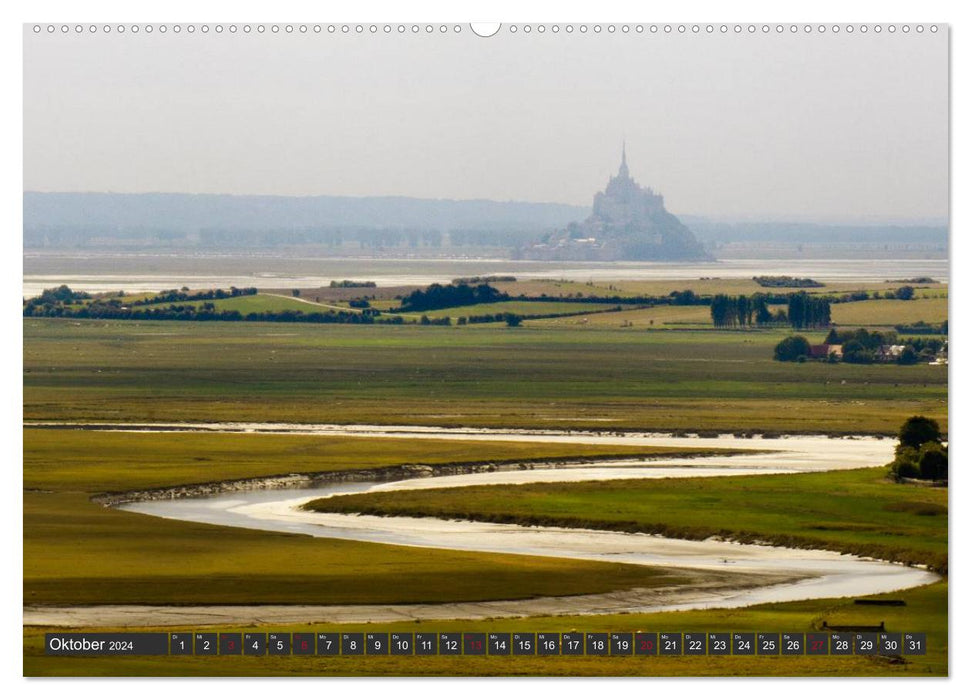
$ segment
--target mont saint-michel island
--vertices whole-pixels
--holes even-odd
[[[615,260],[712,260],[690,230],[675,216],[665,209],[663,196],[649,187],[642,187],[631,177],[627,163],[626,144],[622,150],[621,162],[617,175],[610,179],[605,189],[594,196],[592,214],[581,222],[571,222],[566,228],[546,235],[539,241],[522,249],[519,257],[536,260],[610,261]]]

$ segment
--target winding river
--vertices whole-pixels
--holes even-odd
[[[687,458],[620,460],[419,478],[390,482],[336,483],[314,488],[240,491],[199,498],[141,501],[118,506],[126,510],[159,517],[230,526],[397,545],[592,560],[736,574],[749,585],[726,587],[693,586],[683,589],[622,591],[609,594],[508,601],[414,605],[314,606],[265,606],[237,612],[241,619],[353,622],[423,619],[464,619],[511,616],[612,613],[738,607],[762,603],[879,594],[930,583],[940,578],[927,570],[827,551],[794,549],[711,540],[691,541],[648,535],[554,527],[536,527],[423,518],[383,517],[307,512],[299,508],[308,501],[342,494],[484,485],[680,477],[707,478],[753,474],[795,473],[876,466],[891,461],[892,440],[869,437],[835,438],[802,435],[772,438],[711,437],[514,430],[446,429],[409,426],[358,426],[259,424],[187,424],[130,426],[85,424],[86,429],[120,430],[258,432],[368,436],[376,439],[409,438],[546,442],[761,450],[757,453]],[[101,608],[90,612],[117,624],[176,623],[194,615],[195,620],[235,618],[228,609],[195,608],[167,611],[157,608]]]

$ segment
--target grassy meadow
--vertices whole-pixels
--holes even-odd
[[[185,306],[198,307],[206,303],[211,303],[217,311],[237,311],[244,315],[250,313],[293,311],[299,311],[305,313],[316,311],[327,311],[327,308],[314,302],[280,295],[264,294],[256,294],[220,299],[197,301],[174,302],[178,306]],[[168,308],[173,302],[144,305],[144,309],[161,308]]]
[[[948,319],[948,301],[946,297],[927,297],[908,300],[884,299],[842,303],[832,305],[832,321],[839,326],[859,327],[864,326],[887,326],[911,324],[923,321],[929,323],[938,324]]]
[[[514,489],[490,486],[347,495],[313,501],[305,507],[309,510],[377,515],[427,517],[649,533],[696,540],[719,537],[737,541],[836,551],[926,566],[941,571],[947,569],[948,535],[948,489],[896,484],[888,480],[886,467],[804,474],[761,475],[700,479],[620,480],[555,484],[543,483],[522,485]]]
[[[589,457],[606,451],[619,455],[663,455],[667,450],[519,443],[490,443],[437,440],[381,439],[280,435],[114,433],[71,430],[24,430],[24,598],[27,605],[137,604],[186,604],[426,602],[491,599],[498,590],[507,598],[598,592],[683,579],[679,573],[634,566],[423,549],[325,539],[166,520],[104,507],[89,500],[95,494],[260,476],[384,467],[407,463],[431,464]],[[452,582],[447,588],[428,590],[428,576],[440,576]]]
[[[361,625],[258,625],[222,628],[218,631],[263,632],[300,631],[369,632],[480,632],[658,631],[805,632],[818,631],[823,624],[873,625],[883,621],[890,632],[926,632],[928,655],[904,658],[903,662],[882,657],[735,656],[621,657],[458,656],[420,657],[246,657],[232,656],[192,657],[186,656],[93,658],[47,657],[42,653],[45,628],[28,628],[24,634],[24,671],[25,675],[64,676],[465,676],[739,676],[870,676],[881,677],[946,676],[948,672],[948,641],[947,616],[948,586],[946,581],[893,594],[906,605],[880,608],[856,605],[852,599],[834,599],[762,605],[739,609],[600,616],[503,619],[480,621],[431,621]],[[177,631],[208,631],[203,628]]]
[[[518,300],[397,314],[410,323],[425,315],[431,318],[450,317],[454,324],[460,317],[509,313],[523,315],[590,313],[591,318],[538,319],[529,323],[545,327],[580,326],[638,328],[713,328],[708,306],[660,306],[649,308],[630,307],[610,312],[618,304],[589,301],[584,298],[609,297],[664,296],[672,292],[689,288],[699,295],[768,293],[781,294],[804,291],[812,295],[838,295],[851,292],[885,293],[901,287],[904,282],[864,283],[828,283],[819,288],[763,287],[752,280],[711,278],[699,280],[669,280],[584,283],[562,280],[535,280],[491,283],[494,287],[512,296],[525,295],[534,300]],[[292,297],[291,290],[262,291],[258,294],[216,300],[175,302],[181,306],[197,307],[211,302],[217,311],[238,311],[242,314],[268,312],[299,311],[306,313],[342,308],[349,311],[359,311],[348,305],[349,299],[361,296],[374,297],[370,302],[372,307],[383,312],[398,308],[402,294],[413,288],[325,288],[300,290],[299,298]],[[833,321],[837,326],[888,327],[919,322],[940,323],[948,316],[947,285],[937,283],[915,284],[913,300],[875,299],[833,305]],[[152,295],[143,293],[121,296],[121,301],[129,303]],[[171,302],[147,305],[143,308],[167,308]],[[561,301],[535,300],[543,296]]]
[[[260,434],[111,432],[63,429],[25,429],[24,434],[24,488],[34,491],[77,491],[107,493],[270,476],[385,468],[405,464],[443,465],[476,462],[521,462],[602,457],[606,456],[651,458],[679,455],[728,453],[724,450],[653,447],[596,446],[572,444],[383,438]]]
[[[494,282],[490,283],[498,289],[511,295],[572,297],[583,296],[658,296],[681,290],[690,289],[699,295],[728,294],[732,295],[777,292],[786,293],[805,291],[811,294],[839,294],[858,291],[883,292],[896,289],[905,284],[911,284],[915,289],[915,296],[946,294],[947,285],[939,283],[872,282],[826,281],[822,287],[803,288],[793,287],[764,287],[751,279],[711,277],[700,279],[630,280],[580,282],[568,280],[518,280],[514,282]]]
[[[578,301],[574,302],[561,301],[520,301],[516,300],[457,307],[420,312],[421,315],[426,315],[431,318],[451,317],[454,323],[460,317],[465,317],[477,315],[492,315],[509,313],[523,315],[568,314],[588,312],[595,313],[615,308],[617,304]]]
[[[26,421],[272,421],[598,429],[781,431],[808,433],[894,433],[905,417],[920,413],[947,423],[947,367],[774,362],[771,351],[785,331],[694,331],[632,332],[617,328],[590,329],[527,327],[414,327],[163,321],[145,322],[24,319],[24,415]]]

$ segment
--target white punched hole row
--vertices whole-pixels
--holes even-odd
[[[938,25],[890,25],[758,24],[664,24],[660,25],[628,24],[578,24],[552,25],[512,24],[504,27],[495,23],[470,26],[471,33],[483,37],[493,36],[504,29],[507,33],[523,35],[552,33],[581,34],[644,34],[825,34],[882,32],[895,33],[938,33]],[[311,24],[258,25],[242,24],[157,25],[63,24],[33,24],[32,29],[34,34],[141,33],[236,34],[360,34],[433,34],[462,33],[463,25],[431,24]]]

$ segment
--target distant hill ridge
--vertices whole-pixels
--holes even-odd
[[[184,245],[241,249],[296,245],[356,246],[374,248],[385,246],[522,248],[544,235],[563,230],[570,222],[585,220],[591,213],[591,208],[564,204],[482,200],[421,199],[404,197],[273,196],[165,193],[126,194],[114,193],[53,193],[27,192],[23,194],[24,244],[26,248],[111,248],[115,246],[179,247]],[[780,222],[723,222],[688,216],[679,217],[706,247],[732,242],[778,242],[822,245],[899,243],[947,246],[948,229],[945,225],[827,224]]]
[[[563,204],[519,202],[514,201],[425,199],[402,197],[275,196],[160,193],[132,194],[104,193],[53,193],[25,192],[24,197],[24,231],[45,227],[98,227],[121,229],[151,228],[182,232],[235,227],[243,230],[342,226],[431,228],[445,230],[456,228],[482,228],[499,226],[540,229],[557,227],[589,212],[588,208]]]

